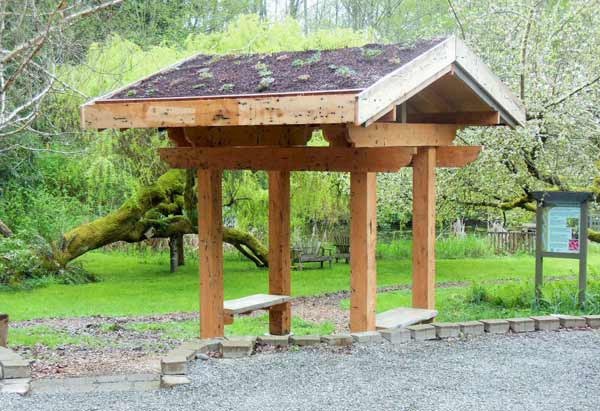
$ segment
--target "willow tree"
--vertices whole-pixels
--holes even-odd
[[[64,234],[56,247],[56,259],[62,266],[87,252],[120,241],[131,243],[141,242],[150,238],[171,238],[175,236],[197,232],[197,217],[195,179],[193,173],[180,170],[170,170],[158,178],[155,184],[140,189],[138,193],[128,200],[117,210],[91,222],[80,225]],[[223,235],[223,241],[232,245],[246,257],[260,267],[268,267],[268,250],[252,235],[244,231],[225,227]]]

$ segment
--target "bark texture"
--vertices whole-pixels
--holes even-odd
[[[9,227],[0,219],[0,236],[9,237],[11,237],[13,234]]]
[[[181,170],[170,170],[161,176],[154,185],[144,188],[136,195],[127,201],[116,211],[106,216],[79,226],[64,234],[57,247],[56,257],[59,263],[63,265],[87,252],[118,241],[134,243],[151,238],[168,238],[183,234],[197,233],[197,214],[195,200],[193,178],[190,180],[191,173]],[[259,267],[268,267],[268,249],[250,234],[233,228],[224,228],[223,241],[232,245]]]

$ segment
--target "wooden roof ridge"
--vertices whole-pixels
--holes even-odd
[[[477,95],[494,109],[499,112],[503,121],[512,126],[524,125],[526,120],[524,106],[516,96],[466,44],[455,36],[451,36],[434,47],[398,68],[358,94],[358,107],[355,124],[369,124],[387,113],[393,106],[401,104],[436,80],[449,73],[456,75],[470,87]]]

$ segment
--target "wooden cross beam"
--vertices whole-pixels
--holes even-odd
[[[375,123],[368,127],[352,126],[348,126],[348,137],[351,143],[356,147],[382,147],[405,146],[446,146],[452,144],[458,130],[466,126],[463,125],[449,124],[419,124],[397,123]]]
[[[159,150],[161,158],[174,168],[221,169],[240,169],[278,171],[327,171],[350,172],[394,172],[410,164],[416,149],[404,147],[374,148],[320,147],[230,147],[184,148],[164,148]]]

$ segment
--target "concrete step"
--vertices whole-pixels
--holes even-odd
[[[434,310],[401,307],[381,313],[376,315],[376,329],[384,329],[403,328],[426,321],[432,320],[437,316],[438,312]]]
[[[281,295],[259,294],[254,295],[232,300],[228,300],[224,302],[224,308],[225,314],[233,315],[247,313],[258,310],[264,309],[287,302],[291,300],[290,296]]]

